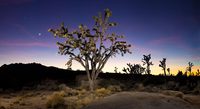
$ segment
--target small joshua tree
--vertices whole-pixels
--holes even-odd
[[[145,67],[144,69],[140,64],[135,64],[133,65],[129,63],[127,64],[128,68],[125,68],[124,66],[123,70],[125,73],[134,74],[141,74],[145,71]]]
[[[198,68],[197,71],[196,75],[199,76],[200,74],[200,72]]]
[[[160,67],[163,69],[165,77],[166,75],[166,58],[163,58],[162,62],[161,60],[159,66]]]
[[[167,68],[167,71],[170,77],[170,68]]]
[[[76,30],[70,32],[68,28],[62,23],[60,28],[56,29],[49,29],[50,32],[56,37],[58,37],[64,40],[63,42],[57,42],[57,44],[59,48],[59,53],[62,55],[67,55],[69,56],[69,60],[66,65],[70,65],[72,63],[72,59],[78,62],[83,66],[87,73],[87,76],[89,81],[90,91],[93,92],[95,84],[95,82],[99,74],[100,73],[111,56],[115,56],[117,54],[121,53],[122,57],[125,53],[131,53],[128,49],[132,46],[123,41],[122,40],[123,36],[121,35],[117,35],[114,33],[108,33],[108,29],[117,25],[118,24],[114,22],[110,22],[109,19],[111,17],[112,13],[109,9],[106,9],[103,14],[101,13],[100,12],[98,16],[93,17],[95,22],[93,27],[94,28],[90,29],[86,26],[82,24],[78,26],[78,29],[74,29]]]
[[[127,74],[129,73],[129,68],[122,67],[124,68],[121,70]]]
[[[188,61],[188,65],[187,72],[188,70],[191,76],[192,74],[192,67],[194,66],[193,63],[189,62]]]
[[[118,68],[116,66],[114,69],[115,74],[116,73],[118,73],[118,70],[117,72]]]
[[[154,63],[150,62],[151,56],[151,54],[147,55],[143,55],[143,60],[142,58],[143,65],[144,65],[148,66],[146,68],[146,73],[149,74],[151,73],[150,66],[150,65],[154,65],[152,64]]]

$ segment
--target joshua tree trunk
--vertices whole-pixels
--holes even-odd
[[[95,80],[89,80],[89,87],[91,92],[94,92],[95,82]]]
[[[150,71],[150,66],[151,65],[147,64],[147,74],[148,74],[152,73]]]
[[[164,76],[166,76],[166,69],[164,67],[163,71],[164,69]]]

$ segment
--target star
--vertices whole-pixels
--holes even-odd
[[[38,33],[38,36],[41,36],[42,34],[43,33]]]

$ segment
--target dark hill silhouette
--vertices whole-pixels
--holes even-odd
[[[0,87],[3,88],[20,88],[25,85],[28,86],[32,86],[32,85],[42,81],[43,80],[47,79],[58,80],[61,82],[70,83],[74,83],[76,75],[82,74],[85,72],[83,71],[73,71],[69,70],[61,69],[54,67],[47,67],[43,65],[35,63],[25,64],[20,63],[16,64],[4,65],[0,67]]]
[[[70,86],[76,86],[77,84],[76,77],[80,75],[85,75],[86,77],[86,72],[84,71],[75,71],[63,69],[61,69],[54,67],[47,67],[43,65],[35,63],[25,64],[20,63],[16,64],[4,65],[0,67],[0,88],[7,89],[20,89],[25,86],[27,87],[31,87],[35,86],[43,81],[47,79],[50,80],[55,80],[60,83],[64,83]],[[105,86],[112,84],[120,83],[124,84],[124,85],[126,89],[130,89],[134,87],[134,84],[138,83],[142,83],[145,85],[161,85],[166,83],[170,81],[173,81],[174,83],[179,85],[179,87],[178,88],[172,87],[172,90],[178,90],[182,86],[186,86],[188,90],[192,90],[197,86],[198,81],[200,81],[200,76],[188,77],[182,75],[174,76],[167,76],[167,77],[159,75],[158,76],[152,75],[142,75],[130,74],[110,73],[100,73],[99,78],[104,79],[102,84]]]

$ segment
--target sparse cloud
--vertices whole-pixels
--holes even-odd
[[[194,52],[199,51],[199,47],[193,47],[193,45],[191,43],[187,42],[187,40],[183,37],[179,35],[173,35],[171,36],[162,36],[158,38],[150,40],[148,44],[151,46],[160,47],[167,45],[167,46],[172,45],[173,45],[173,46],[186,51],[192,53],[196,53]]]
[[[171,43],[175,44],[179,44],[183,43],[183,38],[182,40],[180,36],[167,36],[169,37],[165,36],[164,37],[160,37],[152,40],[150,41],[149,42],[150,45],[160,46],[166,44],[170,44],[168,43],[172,44]]]

